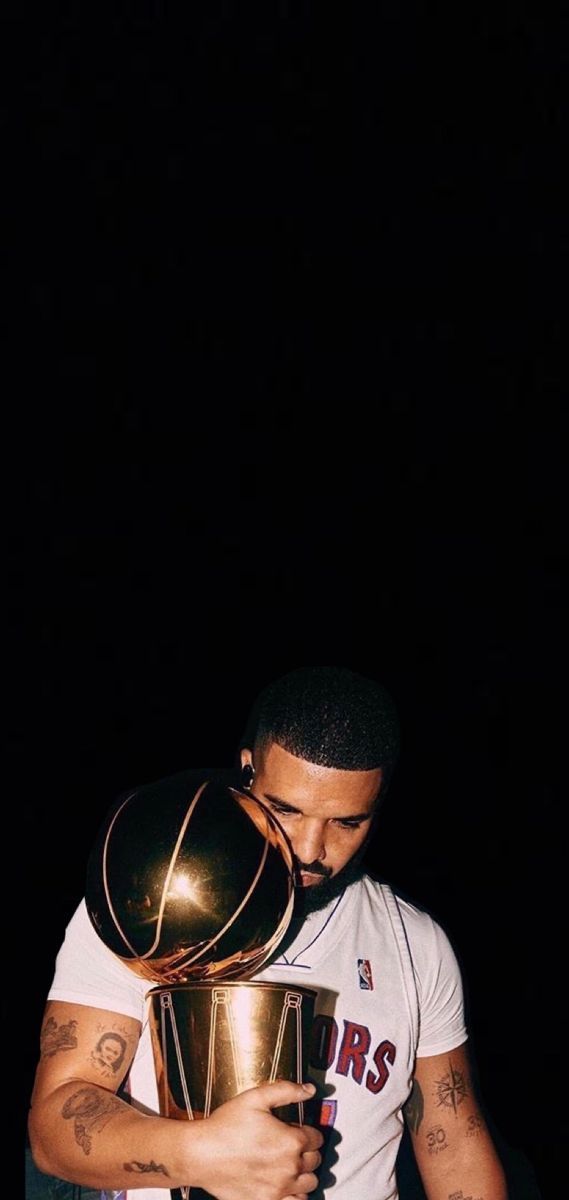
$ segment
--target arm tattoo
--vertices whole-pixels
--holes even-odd
[[[77,1047],[77,1039],[76,1035],[77,1021],[73,1020],[59,1026],[54,1018],[50,1016],[44,1023],[40,1037],[40,1055],[42,1059],[54,1056],[60,1050],[69,1050]]]
[[[122,1076],[122,1070],[128,1043],[123,1035],[114,1030],[103,1030],[90,1056],[91,1064],[106,1078],[111,1078],[118,1075],[119,1080]]]
[[[123,1105],[114,1095],[102,1094],[97,1088],[84,1087],[75,1093],[65,1101],[62,1110],[63,1119],[74,1121],[74,1134],[76,1142],[80,1145],[86,1155],[90,1153],[92,1145],[92,1134],[101,1131],[117,1110],[123,1109]]]
[[[483,1200],[483,1197],[475,1197],[471,1195],[465,1196],[461,1189],[459,1192],[454,1192],[448,1196],[448,1200]]]
[[[422,1091],[418,1082],[414,1079],[411,1093],[403,1108],[404,1115],[407,1123],[411,1131],[417,1135],[424,1113],[424,1103]]]
[[[471,1138],[478,1137],[481,1133],[484,1127],[484,1118],[478,1113],[469,1115],[467,1124],[466,1137]]]
[[[468,1092],[464,1075],[459,1071],[453,1068],[451,1060],[449,1060],[449,1073],[435,1083],[439,1106],[448,1107],[452,1108],[456,1114],[458,1107],[466,1097]]]
[[[135,1160],[130,1163],[124,1163],[123,1167],[125,1171],[143,1174],[150,1173],[155,1173],[162,1174],[169,1177],[169,1173],[163,1164],[157,1164],[152,1160],[148,1163],[143,1163]]]
[[[427,1147],[429,1155],[435,1155],[448,1148],[445,1131],[442,1126],[433,1126],[426,1134]]]

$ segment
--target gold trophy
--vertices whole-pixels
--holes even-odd
[[[299,1082],[307,1079],[309,1043],[316,991],[291,985],[247,981],[269,958],[287,931],[294,902],[293,856],[286,835],[269,811],[250,795],[213,779],[194,784],[184,775],[141,788],[118,803],[102,827],[89,860],[85,898],[91,921],[105,944],[135,972],[156,985],[149,992],[151,1033],[161,1115],[175,1119],[198,1119],[247,1088],[279,1078]],[[281,1118],[302,1124],[305,1116],[302,1103],[273,1110]]]

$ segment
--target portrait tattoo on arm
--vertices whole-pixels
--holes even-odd
[[[411,1093],[403,1108],[404,1117],[409,1128],[414,1134],[418,1133],[424,1114],[424,1101],[422,1091],[418,1082],[414,1079]]]
[[[105,1030],[100,1036],[90,1056],[91,1064],[105,1077],[112,1077],[119,1074],[123,1065],[127,1048],[126,1039],[119,1033],[113,1030]]]
[[[59,1051],[77,1048],[77,1039],[76,1035],[77,1021],[73,1020],[59,1026],[54,1018],[49,1016],[43,1025],[40,1036],[40,1055],[42,1059],[53,1056]]]

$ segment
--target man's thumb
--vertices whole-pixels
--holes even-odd
[[[269,1110],[276,1107],[308,1101],[316,1092],[315,1084],[309,1083],[298,1084],[285,1080],[278,1080],[271,1083],[263,1083],[250,1090],[248,1094],[254,1106]]]

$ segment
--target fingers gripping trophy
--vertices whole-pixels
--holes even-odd
[[[294,900],[293,859],[287,837],[270,812],[250,795],[211,779],[189,792],[187,782],[173,779],[135,793],[120,802],[102,827],[88,862],[86,900],[90,918],[104,944],[135,972],[153,985],[148,992],[150,1023],[161,1116],[189,1121],[206,1117],[219,1105],[256,1084],[283,1078],[299,1083],[306,1079],[309,1042],[316,992],[309,988],[249,981],[276,949],[290,922]],[[280,1118],[302,1124],[305,1118],[301,1102],[273,1110]]]

